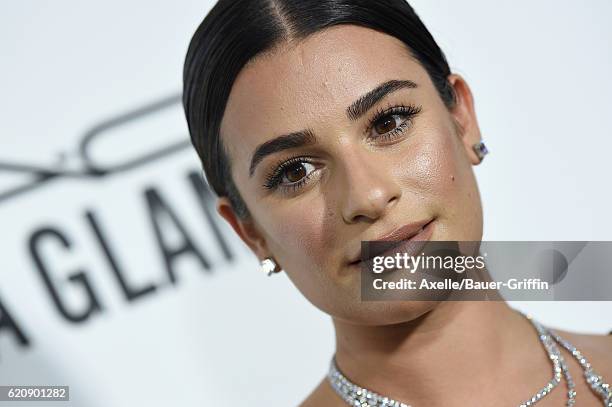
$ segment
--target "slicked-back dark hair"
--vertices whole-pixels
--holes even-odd
[[[231,163],[220,139],[220,125],[232,86],[241,69],[254,57],[287,40],[299,40],[325,28],[341,24],[353,24],[376,30],[395,37],[403,42],[411,54],[426,70],[445,105],[450,108],[455,104],[454,92],[447,79],[451,72],[444,54],[411,6],[404,0],[219,0],[204,19],[192,37],[186,56],[183,75],[183,103],[191,139],[201,161],[206,181],[218,196],[227,196],[236,214],[243,219],[251,216],[231,176]]]

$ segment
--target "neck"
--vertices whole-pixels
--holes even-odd
[[[492,406],[503,394],[510,400],[530,397],[539,384],[543,384],[550,379],[551,365],[531,323],[504,302],[468,301],[460,302],[443,302],[416,319],[395,325],[375,326],[355,325],[334,319],[336,334],[336,359],[339,369],[354,383],[389,397],[415,405],[467,405],[477,394],[479,400],[490,400]],[[499,371],[503,372],[504,381],[500,376]]]

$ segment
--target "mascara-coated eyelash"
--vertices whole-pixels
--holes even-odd
[[[297,164],[304,164],[304,163],[313,165],[307,157],[301,156],[297,156],[288,159],[279,161],[274,167],[276,169],[266,176],[266,180],[263,186],[268,189],[274,189],[280,185],[286,169],[291,168],[292,165]],[[311,173],[303,177],[298,181],[288,184],[284,187],[295,190],[302,186],[309,178],[312,173]]]
[[[376,135],[372,138],[376,139],[389,140],[400,134],[410,125],[413,118],[421,112],[422,108],[412,105],[406,106],[402,105],[385,108],[380,108],[375,112],[373,118],[368,122],[370,123],[367,130],[368,134],[371,132],[375,125],[379,120],[390,116],[399,115],[406,116],[406,119],[403,121],[393,129],[385,133]]]

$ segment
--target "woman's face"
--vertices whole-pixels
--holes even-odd
[[[316,33],[300,42],[282,45],[250,62],[240,73],[233,85],[221,125],[221,137],[231,162],[233,179],[252,216],[250,222],[237,219],[226,197],[219,200],[218,210],[260,259],[272,256],[300,291],[317,307],[341,320],[370,325],[397,323],[418,317],[436,304],[428,302],[362,302],[360,298],[360,269],[348,263],[360,254],[361,240],[374,240],[406,224],[421,221],[432,221],[433,231],[430,240],[475,241],[482,237],[482,209],[472,166],[479,161],[471,146],[480,139],[469,88],[459,76],[449,77],[457,93],[458,103],[451,111],[447,109],[424,68],[414,59],[401,41],[373,30],[352,25],[340,25]],[[362,97],[385,83],[390,84],[367,102]],[[253,155],[262,146],[260,157],[253,162]],[[292,135],[278,144],[275,138]]]

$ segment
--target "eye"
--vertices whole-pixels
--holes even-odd
[[[283,169],[283,178],[287,179],[291,183],[299,182],[303,178],[308,175],[312,171],[308,172],[310,167],[314,171],[314,167],[312,164],[305,162],[301,162],[292,164]],[[283,179],[280,180],[283,181]]]
[[[266,181],[264,187],[271,190],[281,187],[286,189],[295,190],[301,187],[311,176],[315,172],[316,168],[314,164],[310,162],[304,157],[295,157],[283,162],[279,163],[274,171],[266,177]]]
[[[404,130],[410,126],[414,117],[421,111],[421,107],[411,106],[398,106],[377,112],[371,121],[369,137],[373,139],[391,139],[401,134]]]
[[[402,118],[397,113],[392,115],[388,115],[376,121],[374,125],[374,129],[377,133],[381,135],[388,132],[393,130],[397,127],[402,123]]]

